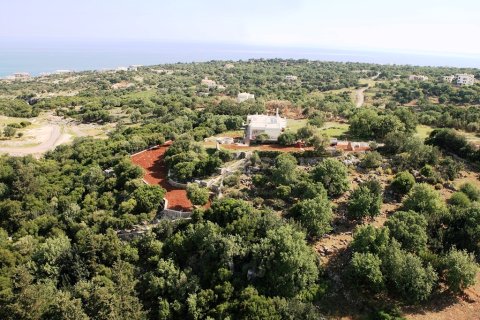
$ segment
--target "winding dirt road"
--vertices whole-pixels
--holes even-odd
[[[365,100],[365,96],[364,92],[368,89],[370,88],[370,84],[366,84],[368,85],[365,87],[360,88],[355,91],[355,95],[356,107],[359,108],[364,104]],[[370,78],[371,80],[375,80],[379,77],[380,73],[379,71],[376,75]]]
[[[0,147],[0,153],[5,153],[9,154],[13,156],[18,156],[33,155],[38,156],[54,148],[58,145],[68,140],[68,136],[62,133],[62,128],[58,125],[53,124],[48,126],[48,138],[37,145],[31,146],[13,145]]]
[[[356,107],[359,108],[364,104],[365,98],[364,92],[370,87],[368,86],[356,90],[355,95],[356,93]]]

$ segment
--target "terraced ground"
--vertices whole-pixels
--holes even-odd
[[[168,209],[183,211],[192,211],[192,204],[188,199],[185,190],[172,187],[168,182],[168,170],[164,161],[164,155],[171,143],[172,142],[166,142],[165,144],[157,148],[145,150],[131,156],[132,162],[142,167],[145,171],[144,180],[148,183],[161,185],[167,192],[165,197],[168,201]]]

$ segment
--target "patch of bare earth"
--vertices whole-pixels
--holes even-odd
[[[418,320],[449,320],[453,319],[458,320],[480,320],[480,274],[477,274],[476,285],[466,290],[462,296],[458,297],[453,296],[447,292],[441,292],[432,298],[429,302],[416,307],[405,309],[405,316],[407,319]]]

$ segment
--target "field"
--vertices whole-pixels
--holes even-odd
[[[416,129],[416,136],[417,136],[422,139],[424,139],[428,138],[429,134],[432,132],[434,128],[431,127],[426,125],[418,125]]]
[[[344,138],[347,136],[349,125],[345,123],[335,122],[326,122],[322,128],[318,128],[317,131],[319,133],[325,134],[332,138]],[[306,125],[308,120],[306,119],[297,120],[291,119],[287,119],[287,131],[296,132],[302,127]]]
[[[456,130],[456,132],[462,135],[470,142],[476,145],[480,144],[480,137],[476,134],[474,133],[461,130]]]

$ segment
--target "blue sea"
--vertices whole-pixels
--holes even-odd
[[[200,62],[214,60],[245,60],[253,58],[284,58],[347,62],[363,62],[385,64],[406,64],[420,66],[443,66],[480,68],[480,55],[445,55],[422,53],[399,53],[383,51],[361,51],[329,49],[266,47],[229,44],[145,42],[132,41],[128,42],[116,42],[34,41],[28,43],[12,41],[0,41],[0,77],[6,76],[16,72],[27,72],[33,75],[64,69],[77,71],[105,69],[136,64],[148,65],[183,62]]]

